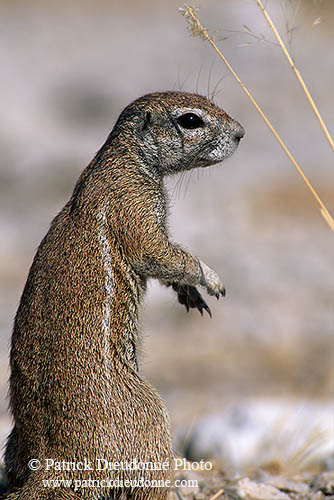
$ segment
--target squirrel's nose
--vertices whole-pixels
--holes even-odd
[[[236,127],[233,131],[231,135],[233,140],[235,140],[238,144],[243,137],[244,137],[245,133],[245,131],[243,127],[238,123]]]

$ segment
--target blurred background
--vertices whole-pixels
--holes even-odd
[[[33,256],[53,217],[67,201],[79,175],[106,138],[121,110],[132,100],[147,92],[171,89],[197,92],[214,97],[215,102],[243,125],[247,133],[234,157],[220,165],[167,181],[171,202],[170,228],[173,238],[216,270],[223,280],[228,294],[221,301],[206,297],[214,318],[181,308],[172,292],[152,282],[149,286],[142,317],[143,347],[142,372],[158,389],[169,407],[176,450],[194,459],[214,456],[226,466],[240,468],[276,459],[290,463],[302,448],[313,462],[330,464],[334,431],[333,260],[333,235],[323,220],[312,196],[236,82],[207,43],[189,36],[185,21],[178,11],[182,1],[168,0],[79,1],[0,0],[0,24],[1,109],[0,120],[0,436],[3,443],[11,425],[7,410],[8,352],[13,319]],[[200,21],[220,40],[219,45],[283,137],[332,214],[334,210],[333,181],[333,154],[313,113],[254,0],[214,0],[200,3]],[[287,42],[331,133],[334,129],[333,83],[334,4],[332,0],[267,0],[267,8]]]

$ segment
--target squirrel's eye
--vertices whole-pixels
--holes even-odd
[[[204,127],[204,122],[201,117],[194,113],[185,113],[177,118],[177,121],[180,126],[186,129],[194,129],[202,127]]]

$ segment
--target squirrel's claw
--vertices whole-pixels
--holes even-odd
[[[203,317],[203,309],[208,313],[211,318],[212,316],[211,311],[209,307],[206,303],[201,295],[198,291],[196,287],[189,285],[181,285],[177,283],[173,283],[172,287],[177,294],[179,303],[186,307],[187,313],[192,308],[197,309]]]
[[[212,318],[212,314],[210,309],[208,305],[207,307],[207,304],[203,301],[204,302],[203,309],[205,309],[209,315],[210,317],[211,318]]]
[[[215,295],[217,299],[218,301],[219,299],[221,294],[224,298],[226,295],[226,290],[224,286],[223,286],[221,290],[219,292],[215,293]]]

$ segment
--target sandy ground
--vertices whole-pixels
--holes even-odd
[[[284,409],[287,401],[324,405],[329,413],[322,426],[330,431],[333,399],[333,237],[320,215],[316,203],[234,80],[206,44],[189,36],[176,1],[111,2],[46,2],[30,1],[0,2],[0,62],[2,69],[0,195],[0,331],[0,436],[3,440],[11,427],[7,411],[8,348],[13,318],[33,255],[51,220],[70,195],[77,177],[106,137],[120,111],[131,100],[149,91],[172,89],[215,93],[215,101],[245,126],[246,134],[237,153],[225,164],[168,181],[171,198],[170,226],[173,237],[219,272],[227,288],[227,297],[218,303],[208,298],[214,319],[181,309],[170,292],[151,282],[144,307],[142,325],[144,342],[142,370],[167,401],[176,437],[181,429],[190,428],[211,413],[224,415],[225,408],[251,400],[256,405],[264,399],[282,408],[282,418],[289,419]],[[241,33],[246,25],[255,33],[273,39],[260,12],[251,1],[220,2],[215,0],[201,6],[201,19],[213,31],[226,29],[215,36],[229,35],[222,45],[227,56],[263,106],[333,214],[333,154],[291,72],[277,47]],[[334,80],[333,43],[334,8],[331,1],[303,2],[296,16],[291,49],[330,130],[334,129],[332,85]],[[283,2],[271,0],[267,6],[285,34],[285,22],[293,17]],[[263,457],[258,449],[252,464],[261,463]],[[334,447],[332,435],[328,435],[328,445]],[[295,427],[304,428],[302,417]]]

